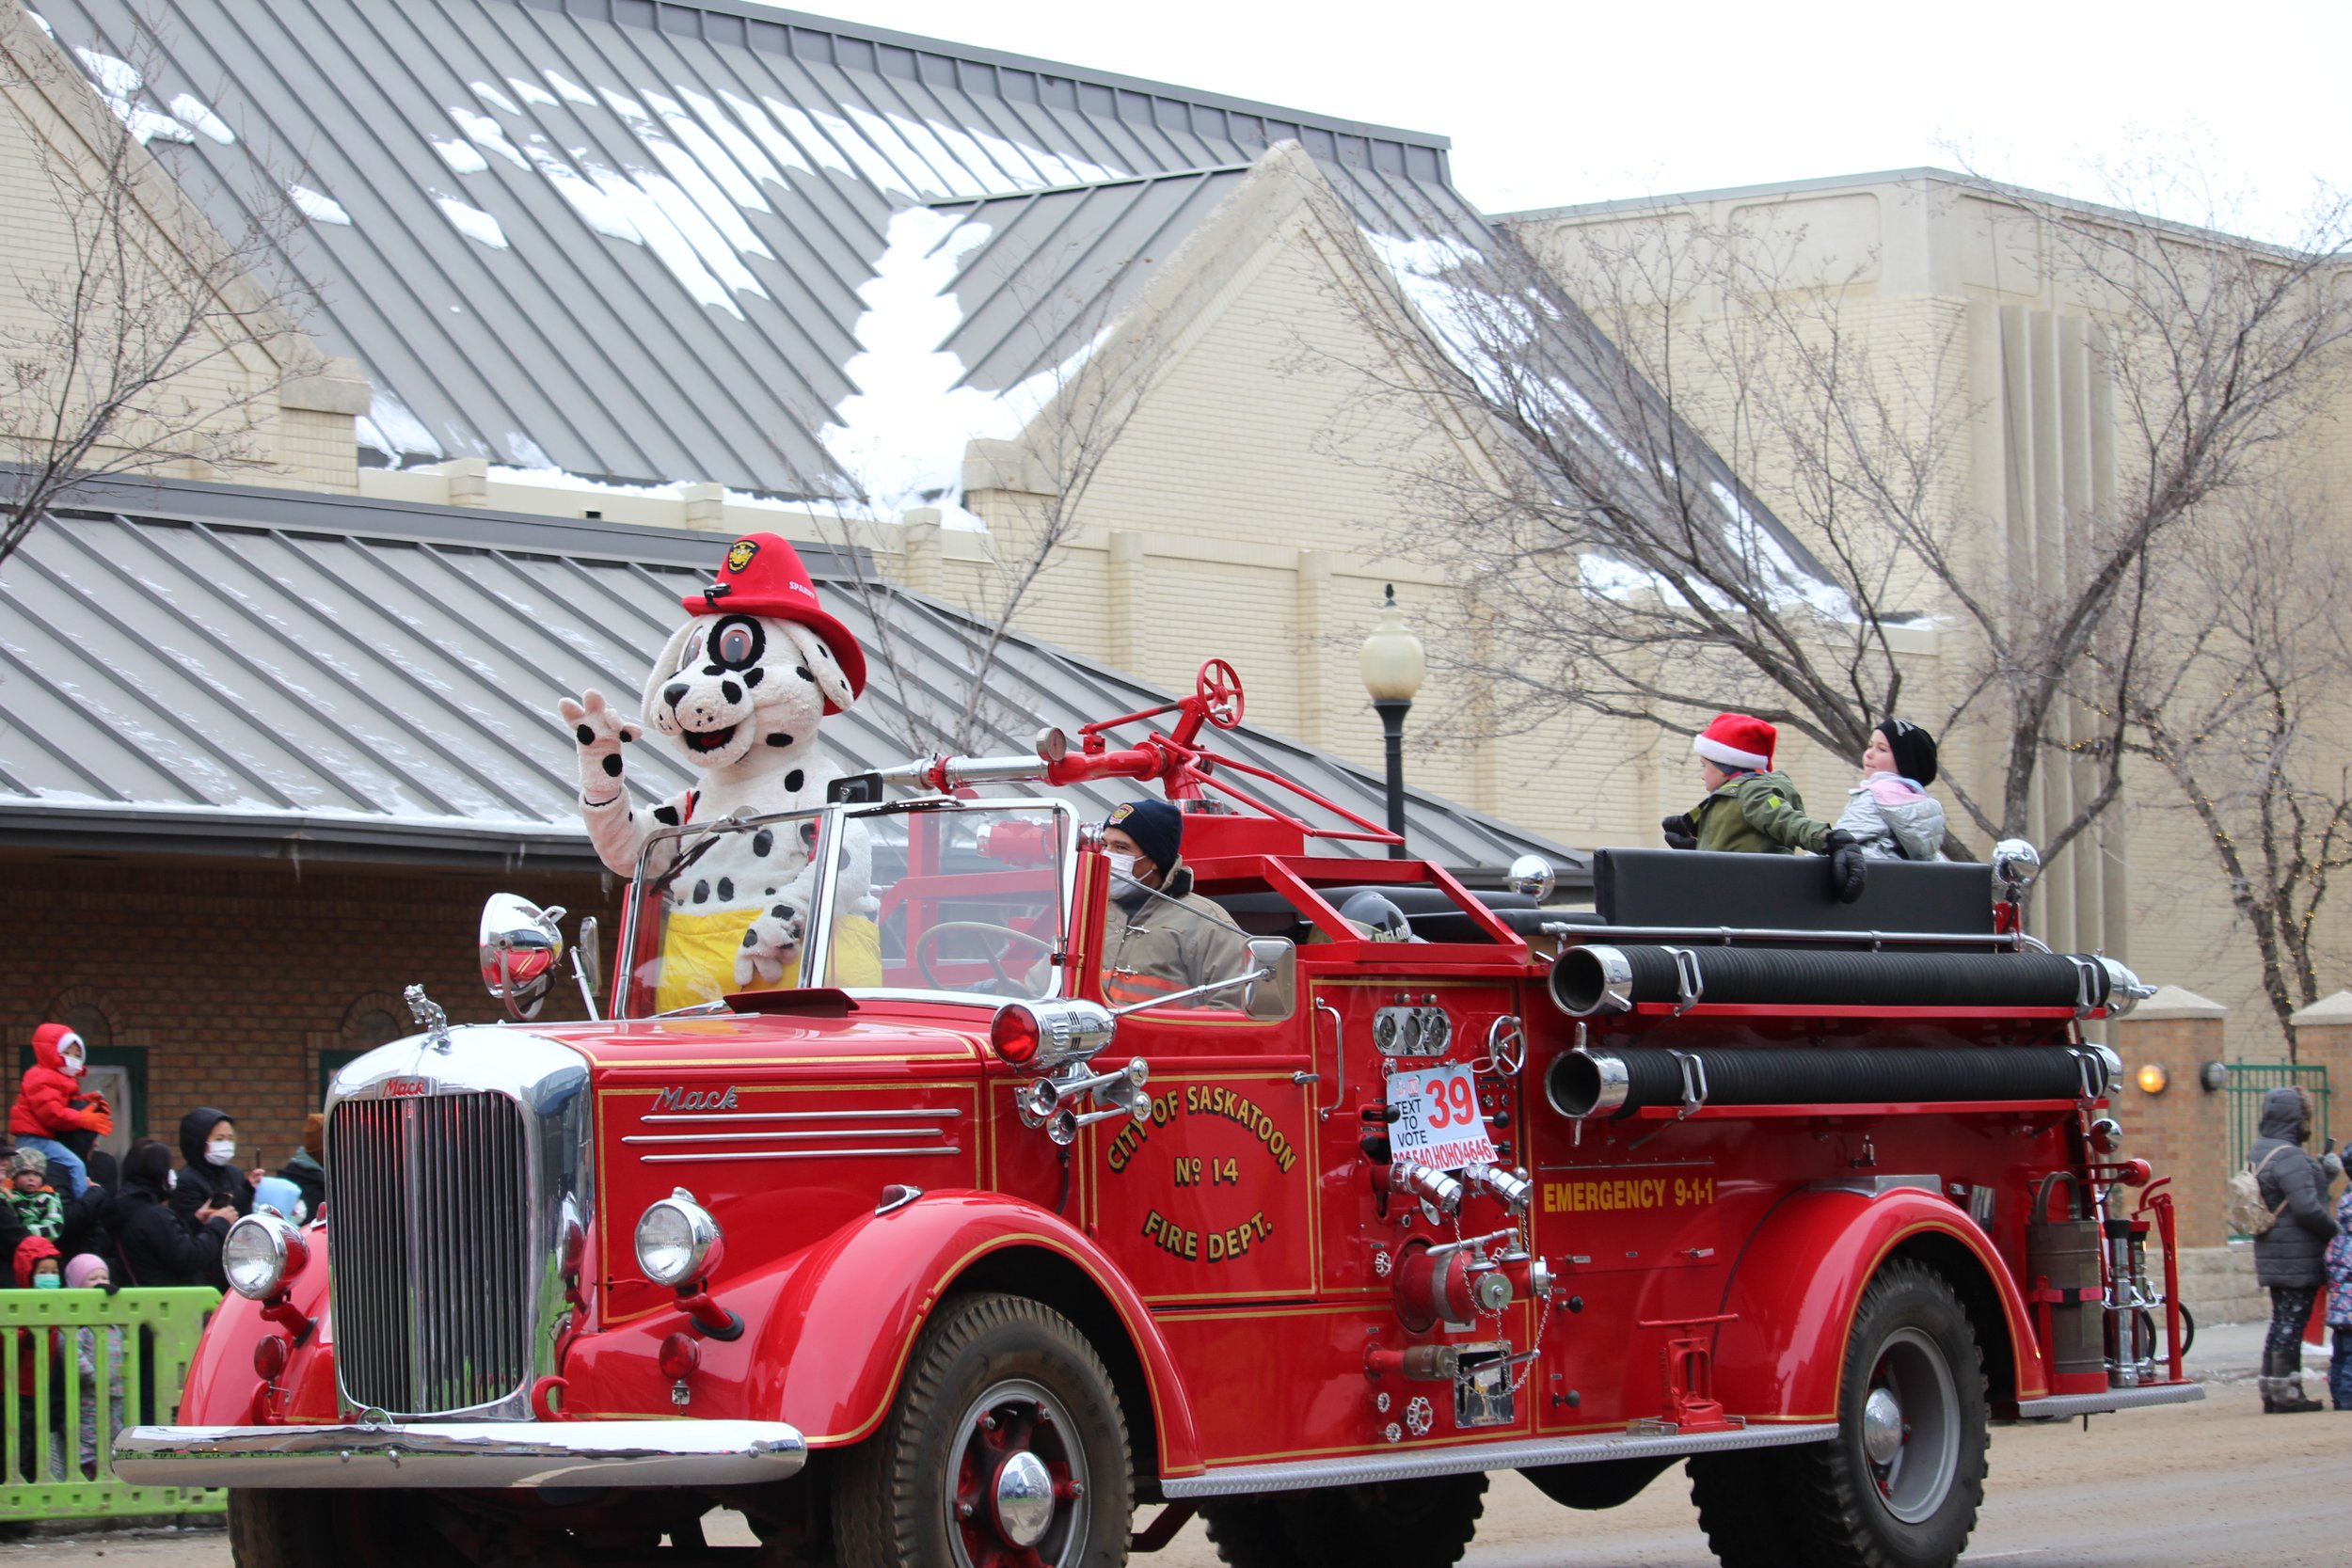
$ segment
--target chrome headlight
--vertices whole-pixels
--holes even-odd
[[[667,1287],[685,1286],[715,1271],[723,1252],[723,1231],[713,1217],[682,1187],[649,1206],[636,1225],[634,1243],[638,1263],[651,1282]]]
[[[242,1296],[258,1301],[269,1300],[308,1263],[309,1245],[299,1228],[275,1213],[258,1212],[234,1222],[222,1246],[222,1265],[230,1287]]]

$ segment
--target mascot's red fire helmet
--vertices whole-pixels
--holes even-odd
[[[682,598],[682,605],[695,616],[738,613],[775,617],[812,627],[831,650],[849,683],[853,697],[862,694],[866,679],[866,663],[861,645],[848,628],[821,607],[809,576],[793,546],[778,534],[759,533],[740,537],[729,547],[711,585]],[[840,710],[828,700],[824,710],[829,716]]]

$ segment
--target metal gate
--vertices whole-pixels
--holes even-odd
[[[2315,1155],[2327,1147],[2329,1123],[2329,1096],[2327,1069],[2323,1065],[2231,1062],[2226,1087],[2228,1101],[2228,1150],[2224,1177],[2244,1167],[2249,1148],[2257,1138],[2263,1100],[2270,1089],[2284,1086],[2300,1087],[2311,1094],[2315,1107],[2311,1149]]]

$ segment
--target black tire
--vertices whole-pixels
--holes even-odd
[[[421,1560],[453,1561],[450,1544],[418,1527],[421,1513],[398,1494],[373,1490],[230,1490],[226,1521],[235,1568],[310,1568],[330,1562],[344,1568],[392,1568]]]
[[[1220,1560],[1235,1568],[1290,1568],[1296,1560],[1284,1517],[1276,1498],[1244,1497],[1203,1500],[1199,1507],[1208,1536]]]
[[[1070,1321],[1034,1300],[1003,1294],[976,1294],[948,1300],[926,1328],[896,1400],[877,1433],[844,1455],[834,1521],[841,1568],[993,1568],[1035,1561],[1048,1568],[1116,1568],[1126,1560],[1133,1502],[1128,1445],[1117,1396],[1102,1362]],[[1034,1490],[1050,1481],[1050,1497]]]
[[[1692,1456],[1686,1465],[1692,1497],[1711,1550],[1724,1568],[1790,1568],[1812,1561],[1804,1521],[1791,1510],[1791,1479],[1786,1449],[1762,1449]]]
[[[1308,1568],[1360,1568],[1376,1562],[1382,1568],[1447,1568],[1458,1561],[1474,1535],[1488,1481],[1483,1471],[1282,1494],[1274,1499],[1288,1528],[1292,1552],[1287,1561]]]
[[[1794,1501],[1811,1539],[1808,1561],[1828,1568],[1948,1568],[1963,1553],[1981,1505],[1988,1461],[1988,1401],[1980,1354],[1962,1304],[1947,1280],[1922,1264],[1900,1260],[1883,1268],[1866,1290],[1853,1320],[1840,1380],[1838,1434],[1829,1442],[1788,1450]]]

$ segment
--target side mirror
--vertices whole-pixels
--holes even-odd
[[[1242,1004],[1245,1016],[1255,1022],[1277,1022],[1288,1018],[1295,1009],[1296,998],[1296,948],[1291,941],[1283,938],[1248,938],[1247,942],[1248,969],[1271,971],[1267,978],[1250,982],[1243,990]]]
[[[591,1017],[595,1016],[596,1005],[595,998],[604,992],[604,975],[600,944],[600,927],[596,917],[584,916],[579,923],[574,955],[576,963],[580,966]]]
[[[565,911],[559,906],[545,911],[516,895],[493,894],[485,905],[479,932],[479,956],[484,981],[491,995],[502,1003],[513,1019],[525,1022],[536,1017],[552,984],[564,947],[558,923]]]

